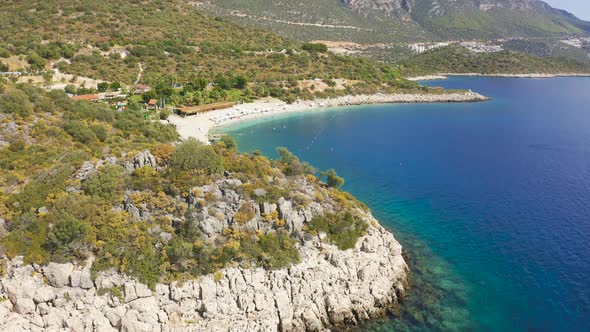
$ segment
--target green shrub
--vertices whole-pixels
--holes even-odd
[[[46,246],[49,252],[51,252],[53,260],[64,262],[71,260],[72,258],[81,259],[85,258],[85,253],[89,250],[86,237],[89,230],[89,225],[71,215],[66,213],[55,217],[53,227],[49,233]]]
[[[77,141],[84,144],[87,144],[97,139],[97,137],[93,130],[80,121],[69,121],[64,123],[63,127],[64,131]]]
[[[168,110],[162,110],[159,115],[160,119],[162,120],[166,120],[171,114],[172,113]]]
[[[20,139],[11,143],[8,147],[9,150],[13,152],[19,152],[25,149],[26,145],[25,141],[21,139]]]
[[[321,216],[317,216],[313,218],[310,224],[310,230],[317,233],[322,232],[326,234],[331,243],[337,245],[339,249],[344,250],[349,249],[354,247],[359,238],[365,234],[368,227],[367,223],[348,212],[333,214],[328,214]]]
[[[227,149],[235,149],[237,148],[237,144],[236,140],[232,137],[228,135],[224,135],[220,138],[220,142],[224,144]]]
[[[195,138],[190,138],[178,146],[171,159],[171,165],[175,168],[179,170],[209,174],[220,173],[223,171],[221,157],[212,146],[206,146],[194,139]]]
[[[108,133],[106,129],[103,125],[95,124],[90,126],[90,130],[95,134],[96,138],[102,142],[104,142],[108,137]]]
[[[328,49],[327,45],[320,43],[304,43],[301,48],[304,50],[308,51],[324,53],[328,51]]]
[[[260,236],[257,243],[260,248],[260,253],[258,257],[259,264],[270,269],[278,269],[285,268],[300,261],[300,257],[299,252],[295,245],[295,240],[287,234],[283,232],[277,233],[270,233]]]
[[[33,106],[29,100],[27,94],[20,90],[12,88],[7,88],[0,96],[0,113],[16,113],[22,117],[26,117],[32,114]]]
[[[83,183],[82,188],[87,195],[96,196],[109,200],[114,199],[122,188],[125,182],[124,171],[122,167],[118,165],[106,165],[96,173],[89,176],[87,180]]]

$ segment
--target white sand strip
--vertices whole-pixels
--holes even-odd
[[[470,91],[468,92],[458,92],[435,94],[381,94],[348,96],[326,99],[318,99],[310,101],[301,101],[291,104],[275,99],[260,100],[253,103],[237,105],[231,108],[213,111],[198,115],[183,117],[171,115],[167,121],[176,125],[179,133],[183,139],[193,137],[205,143],[209,143],[209,132],[215,128],[237,122],[285,113],[319,110],[324,108],[351,105],[397,103],[430,103],[453,102],[465,102],[484,101],[489,98]]]

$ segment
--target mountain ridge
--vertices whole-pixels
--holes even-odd
[[[248,23],[270,29],[297,39],[320,39],[318,35],[325,39],[353,41],[387,42],[403,40],[415,41],[424,40],[456,39],[526,37],[551,37],[578,34],[586,34],[590,32],[590,22],[583,21],[567,11],[554,8],[541,0],[335,0],[276,2],[269,0],[256,0],[245,2],[233,0],[210,0],[202,8],[223,16],[232,17],[242,23]],[[280,22],[268,23],[272,19],[310,23],[332,22],[336,21],[342,25],[353,25],[362,28],[370,28],[372,33],[345,33],[332,29],[311,31],[282,26]],[[264,16],[267,22],[259,22],[254,18]]]

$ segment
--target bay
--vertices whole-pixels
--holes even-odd
[[[223,130],[237,139],[241,151],[259,150],[272,158],[278,145],[287,147],[302,159],[323,170],[334,168],[347,180],[344,188],[366,203],[381,222],[392,231],[405,248],[412,268],[412,287],[405,302],[395,315],[362,327],[361,330],[392,331],[590,331],[590,78],[529,79],[454,77],[446,81],[423,82],[428,85],[475,90],[493,99],[484,103],[384,105],[358,106],[278,116],[239,123]]]

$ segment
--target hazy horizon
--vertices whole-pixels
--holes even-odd
[[[566,10],[572,13],[578,17],[585,20],[590,21],[590,1],[586,0],[543,0],[546,2],[552,6],[552,7],[561,9]]]

